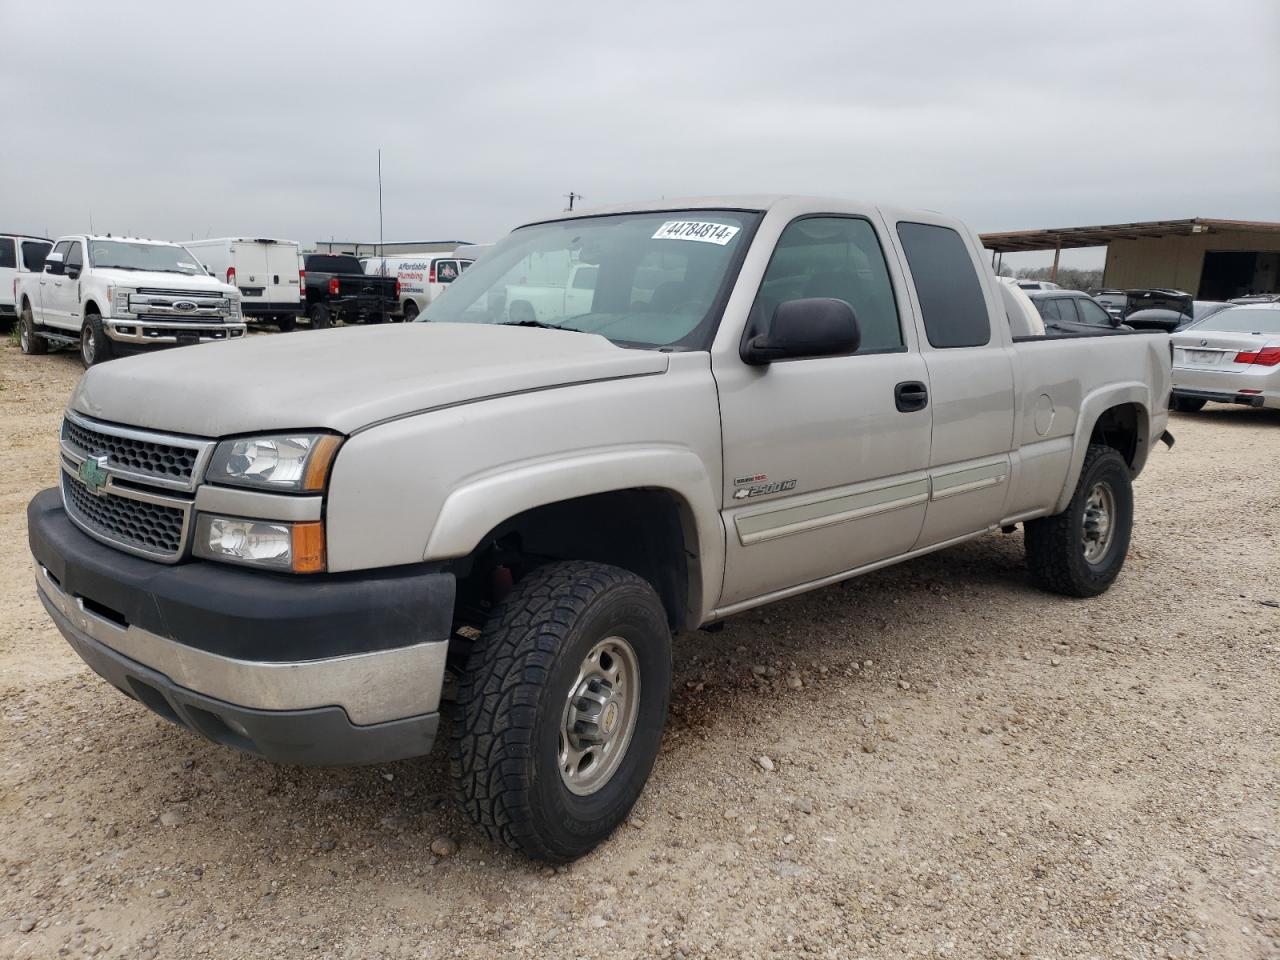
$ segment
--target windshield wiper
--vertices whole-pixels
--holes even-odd
[[[576,330],[558,325],[549,324],[535,320],[523,320],[519,321],[505,321],[496,325],[508,326],[527,327],[554,330],[567,330],[570,332],[582,332]]]

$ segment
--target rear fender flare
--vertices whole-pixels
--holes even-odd
[[[1055,514],[1066,509],[1074,493],[1094,428],[1104,413],[1111,408],[1128,404],[1136,405],[1138,409],[1138,437],[1130,472],[1136,477],[1144,465],[1151,442],[1151,412],[1152,406],[1149,386],[1139,380],[1109,384],[1085,396],[1081,403],[1080,412],[1077,420],[1070,463],[1065,483],[1053,510]]]

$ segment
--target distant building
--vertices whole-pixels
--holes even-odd
[[[317,241],[304,252],[313,253],[349,254],[359,257],[394,256],[445,253],[451,253],[459,246],[469,245],[469,241],[461,240],[419,241],[390,241],[384,243],[346,240],[342,241],[332,240],[328,241]]]
[[[1103,286],[1122,289],[1165,287],[1186,291],[1203,300],[1223,300],[1252,293],[1280,293],[1280,223],[1197,218],[1189,219],[982,234],[982,243],[995,254],[1055,250],[1054,274],[1061,249],[1107,246]]]

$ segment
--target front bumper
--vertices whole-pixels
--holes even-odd
[[[302,316],[305,307],[298,301],[265,301],[242,299],[241,304],[241,311],[246,317]]]
[[[40,493],[28,507],[28,526],[39,597],[71,647],[104,679],[154,711],[217,742],[280,762],[313,765],[376,763],[429,753],[436,733],[454,596],[452,574],[415,568],[302,578],[241,570],[210,562],[167,566],[122,554],[81,533],[67,518],[56,489]]]
[[[247,328],[243,321],[220,323],[204,323],[188,321],[165,322],[122,318],[104,320],[104,331],[110,339],[120,344],[137,347],[171,345],[223,341],[243,337]]]

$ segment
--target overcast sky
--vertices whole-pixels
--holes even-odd
[[[796,191],[932,208],[962,217],[979,231],[1199,216],[1280,220],[1280,7],[1278,0],[1031,3],[666,2],[405,3],[130,3],[53,5],[0,0],[1,76],[8,106],[0,156],[0,228],[56,234],[89,229],[176,239],[248,234],[300,239],[377,239],[376,149],[383,148],[385,238],[493,240],[521,222],[561,208],[570,189],[586,196],[586,205],[710,193]]]

